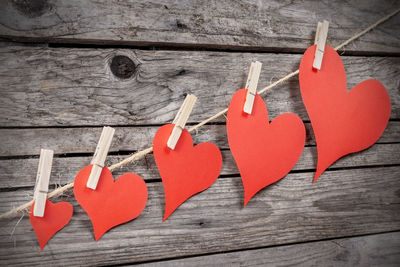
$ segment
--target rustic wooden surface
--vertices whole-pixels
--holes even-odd
[[[111,125],[117,129],[106,164],[111,165],[152,144],[153,135],[161,125],[171,122],[187,93],[195,93],[198,99],[188,124],[194,124],[227,107],[233,93],[244,85],[250,62],[258,59],[264,65],[259,85],[263,87],[297,69],[303,52],[313,41],[317,20],[328,19],[330,23],[328,45],[335,46],[400,6],[396,1],[343,2],[289,1],[161,1],[26,1],[16,0],[0,2],[0,214],[32,199],[39,153],[41,147],[55,150],[50,189],[72,182],[77,172],[90,161],[103,125]],[[342,57],[346,71],[349,89],[365,79],[376,78],[384,84],[391,96],[392,112],[388,127],[375,145],[364,151],[344,157],[331,166],[316,183],[312,183],[317,159],[315,141],[310,123],[301,99],[297,76],[263,95],[271,119],[284,112],[294,112],[303,119],[307,130],[306,146],[298,163],[287,177],[260,192],[243,208],[243,190],[240,177],[227,142],[224,116],[192,133],[195,144],[211,140],[222,149],[223,166],[220,178],[212,187],[186,201],[166,222],[162,223],[164,196],[162,185],[152,154],[114,171],[115,178],[127,171],[136,172],[145,179],[149,190],[149,201],[143,213],[136,219],[111,230],[95,243],[89,218],[75,200],[71,190],[53,201],[70,201],[74,208],[74,215],[68,225],[53,237],[41,253],[26,212],[0,222],[0,265],[81,265],[130,265],[134,264],[184,266],[234,265],[397,266],[400,260],[400,37],[400,14],[346,47]],[[119,56],[123,56],[121,67],[113,70],[112,63]]]
[[[398,266],[398,253],[400,249],[400,233],[386,234],[323,241],[292,245],[250,250],[197,257],[145,264],[146,267],[169,266],[219,266],[223,265],[236,266],[342,266],[394,266]]]
[[[329,39],[333,45],[337,45],[376,21],[380,18],[399,7],[398,2],[390,0],[348,1],[344,2],[339,0],[319,2],[310,0],[302,1],[234,1],[230,0],[210,1],[202,0],[190,1],[186,0],[178,1],[168,0],[132,1],[85,1],[75,0],[66,2],[62,1],[35,0],[33,4],[28,1],[16,0],[12,1],[4,1],[0,10],[0,36],[10,40],[20,40],[54,42],[72,42],[100,44],[132,44],[144,46],[158,46],[239,49],[274,51],[302,51],[313,43],[317,21],[330,20]],[[346,51],[380,53],[399,53],[400,14],[393,19],[385,23],[385,28],[379,28],[346,47]]]
[[[399,206],[399,193],[400,181],[398,177],[400,166],[390,167],[327,171],[318,183],[311,183],[314,172],[296,173],[290,174],[284,179],[261,192],[243,209],[243,192],[240,177],[219,178],[213,186],[204,192],[195,196],[181,206],[166,222],[162,222],[164,200],[161,182],[148,183],[149,199],[146,208],[139,218],[109,231],[98,243],[94,242],[91,224],[86,214],[71,196],[63,198],[74,205],[74,214],[70,223],[51,240],[43,252],[39,251],[33,230],[31,230],[28,216],[24,216],[10,237],[19,216],[13,220],[1,220],[0,224],[2,231],[0,240],[2,249],[0,253],[4,264],[14,263],[23,266],[30,262],[46,264],[55,263],[62,265],[87,265],[137,262],[235,250],[243,250],[252,248],[346,236],[385,232],[398,230],[400,225]],[[3,192],[0,197],[0,212],[6,211],[13,207],[26,201],[31,193],[31,188],[21,188],[15,191]]]
[[[264,65],[258,86],[263,87],[297,69],[302,55],[296,54],[237,53],[198,51],[154,51],[115,49],[84,49],[5,47],[0,54],[0,85],[3,91],[0,112],[0,125],[11,127],[34,126],[130,125],[162,124],[173,120],[187,93],[194,93],[198,99],[188,122],[196,122],[206,119],[228,106],[232,95],[235,91],[245,86],[250,61],[260,60]],[[398,78],[400,71],[400,57],[343,57],[349,89],[365,79],[372,78],[380,80],[387,88],[393,105],[391,118],[400,118],[400,84]],[[297,76],[263,95],[269,108],[269,115],[271,119],[284,112],[294,112],[305,120],[309,120],[301,100]],[[118,80],[110,71],[110,60],[116,55],[126,55],[138,64],[136,72],[130,79]],[[224,122],[226,118],[220,117],[216,122]]]

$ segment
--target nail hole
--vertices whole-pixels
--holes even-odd
[[[177,19],[176,24],[177,28],[180,29],[186,29],[189,27],[180,21],[178,20]]]

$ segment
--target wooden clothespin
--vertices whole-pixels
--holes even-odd
[[[186,97],[175,118],[173,122],[175,125],[171,134],[167,142],[167,146],[171,149],[175,149],[175,147],[181,135],[182,131],[183,130],[197,99],[196,95],[190,94],[186,96]]]
[[[320,70],[321,68],[322,61],[326,43],[329,25],[329,21],[324,20],[323,22],[318,22],[318,24],[315,37],[315,44],[317,45],[315,53],[315,55],[313,63],[313,68]]]
[[[115,130],[114,128],[108,127],[104,127],[102,133],[92,160],[91,163],[93,165],[91,171],[90,175],[87,182],[87,187],[92,189],[95,190],[105,162],[106,157],[108,153],[111,143]]]
[[[53,156],[54,152],[51,150],[41,149],[38,168],[35,187],[34,192],[34,202],[33,215],[37,217],[43,217],[45,209],[46,203],[50,177],[52,165]]]
[[[257,87],[261,71],[262,63],[261,63],[257,61],[256,62],[252,62],[250,68],[246,85],[247,92],[244,106],[243,111],[248,114],[251,114],[256,93],[257,93]]]

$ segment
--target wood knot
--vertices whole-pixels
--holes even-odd
[[[116,55],[112,60],[110,66],[110,68],[113,74],[117,77],[123,79],[127,79],[131,77],[132,77],[136,70],[136,68],[135,64],[129,57],[121,55]]]
[[[44,14],[49,10],[51,9],[51,7],[47,0],[37,0],[33,1],[29,0],[13,0],[12,3],[16,10],[17,10],[21,13],[27,17],[33,18],[42,16]]]

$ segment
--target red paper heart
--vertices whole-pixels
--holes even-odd
[[[174,151],[167,147],[167,142],[174,126],[173,124],[168,124],[161,127],[157,132],[153,141],[153,148],[155,160],[161,176],[165,193],[165,206],[164,221],[185,201],[190,197],[206,189],[212,185],[218,177],[222,166],[222,156],[217,146],[208,142],[199,144],[193,147],[193,141],[191,135],[187,130],[183,130]]]
[[[74,194],[76,199],[89,216],[93,226],[96,242],[105,233],[110,229],[118,225],[132,220],[140,215],[146,205],[148,194],[146,184],[140,176],[132,173],[126,173],[122,175],[115,181],[110,171],[107,167],[103,167],[97,186],[95,190],[86,187],[87,182],[92,166],[91,164],[82,169],[76,176],[74,184]]]
[[[230,103],[227,116],[227,132],[229,145],[241,175],[245,193],[244,206],[261,189],[281,179],[294,167],[300,156],[303,150],[305,141],[305,129],[302,120],[296,115],[292,113],[281,114],[270,123],[269,122],[267,107],[262,98],[257,94],[255,99],[251,116],[243,112],[243,108],[246,97],[247,89],[241,89],[235,93]]]
[[[32,227],[34,230],[38,239],[41,250],[43,249],[52,236],[66,225],[67,225],[73,213],[73,208],[71,204],[66,202],[59,202],[55,204],[50,201],[51,200],[46,200],[44,216],[42,217],[37,217],[33,215],[34,202],[30,209],[29,214]]]
[[[301,62],[299,75],[302,98],[310,118],[316,139],[318,154],[318,161],[316,175],[314,181],[333,163],[344,155],[365,149],[374,144],[382,134],[389,120],[391,109],[390,98],[385,88],[379,81],[371,79],[357,84],[354,88],[347,92],[346,77],[345,70],[340,57],[335,50],[328,46],[325,47],[321,70],[312,69],[316,46],[310,46],[304,54]]]

